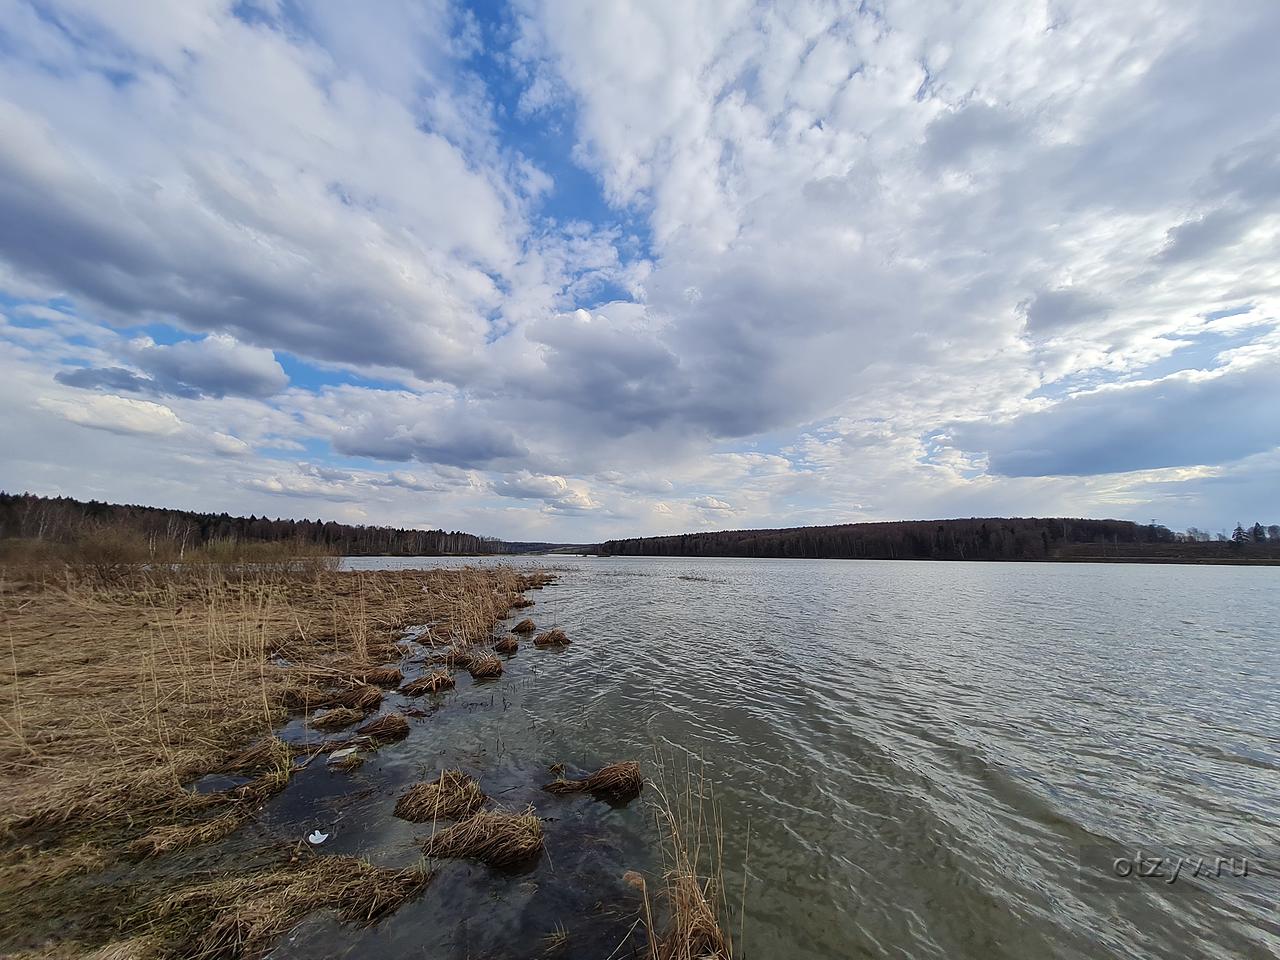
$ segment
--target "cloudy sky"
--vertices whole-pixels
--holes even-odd
[[[980,515],[1098,515],[1212,528],[1280,520],[1280,8],[1273,0],[1086,2],[867,0],[862,3],[518,0],[510,4],[292,2],[288,0],[0,0],[0,488],[198,509],[461,529],[511,538],[571,541],[698,529]]]

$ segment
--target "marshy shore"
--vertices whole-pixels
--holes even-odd
[[[5,568],[0,579],[0,629],[9,674],[0,697],[0,953],[31,957],[262,957],[299,923],[324,911],[344,925],[374,926],[406,905],[448,893],[441,861],[461,857],[491,871],[518,869],[535,878],[557,851],[548,849],[538,800],[518,808],[486,795],[487,771],[434,770],[398,798],[395,815],[420,827],[416,849],[395,867],[372,862],[357,851],[333,852],[304,838],[255,829],[270,805],[284,803],[300,774],[348,777],[368,757],[388,756],[432,732],[433,715],[461,677],[472,689],[501,688],[504,664],[521,650],[550,658],[570,640],[524,595],[553,583],[555,575],[504,568],[340,573],[331,558],[313,557],[264,564],[218,563],[154,566]],[[699,788],[663,789],[660,782],[646,793],[665,845],[661,870],[621,878],[635,896],[612,906],[623,935],[617,955],[664,958],[728,957],[731,949],[718,921],[724,900],[712,862],[700,854],[704,819]],[[594,770],[554,771],[527,787],[554,803],[584,793],[583,802],[629,803],[646,786],[640,767],[628,763]],[[553,932],[546,942],[512,943],[508,956],[533,956],[564,945]],[[555,684],[554,670],[544,670],[533,682]]]

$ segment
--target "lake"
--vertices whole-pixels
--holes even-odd
[[[412,828],[359,807],[449,763],[469,763],[489,791],[548,815],[548,859],[525,875],[495,879],[481,867],[452,864],[424,898],[368,932],[313,921],[281,948],[282,955],[531,956],[553,917],[567,929],[571,956],[604,956],[633,919],[619,875],[627,868],[655,870],[654,831],[643,800],[624,808],[539,795],[535,781],[557,759],[585,769],[619,759],[690,756],[705,769],[723,814],[726,879],[732,905],[745,904],[740,952],[748,957],[1170,958],[1280,955],[1280,621],[1280,571],[1264,568],[1132,565],[544,557],[501,561],[562,569],[559,584],[531,594],[538,626],[560,625],[575,643],[556,653],[523,646],[501,681],[475,689],[462,674],[457,692],[400,747],[385,750],[345,807],[317,777],[313,807],[295,795],[287,816],[335,828],[334,849],[401,863]],[[344,562],[356,569],[493,563],[485,560],[361,558]]]

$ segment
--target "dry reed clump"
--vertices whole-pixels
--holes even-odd
[[[531,805],[524,813],[518,814],[502,811],[480,811],[467,819],[435,833],[423,842],[423,850],[426,856],[436,858],[474,859],[496,867],[513,866],[525,863],[539,854],[543,847],[543,833],[541,822]]]
[[[559,778],[545,785],[543,789],[554,794],[589,793],[598,798],[615,801],[628,801],[640,795],[644,785],[638,761],[626,761],[607,766],[584,778],[578,779]]]
[[[319,857],[300,866],[296,865],[247,875],[235,874],[193,886],[162,899],[150,910],[150,918],[168,941],[166,952],[194,960],[257,960],[268,953],[278,938],[314,909],[335,909],[341,922],[373,923],[423,891],[432,875],[423,868],[400,870],[382,869],[350,856]]]
[[[358,709],[343,707],[337,707],[318,715],[313,715],[308,721],[308,725],[315,729],[323,731],[331,731],[343,729],[364,719],[365,715],[364,711]]]
[[[524,597],[518,597],[510,603],[510,608],[518,610],[525,609],[534,605],[536,602]]]
[[[131,844],[131,850],[138,855],[151,857],[160,855],[176,850],[220,840],[235,832],[249,817],[249,811],[236,809],[212,819],[196,823],[180,823],[157,826]]]
[[[362,683],[357,683],[352,685],[335,689],[328,689],[312,684],[308,684],[287,689],[281,699],[287,710],[302,711],[330,708],[342,708],[362,710],[376,709],[383,701],[383,693],[378,687]]]
[[[513,634],[506,634],[497,641],[494,645],[494,651],[505,654],[513,654],[517,652],[519,645],[518,638]]]
[[[452,668],[461,669],[468,669],[472,660],[475,655],[471,652],[463,649],[452,648],[430,658],[430,662]]]
[[[476,780],[462,771],[454,770],[443,770],[438,779],[416,784],[398,799],[393,812],[399,818],[414,822],[428,822],[442,819],[463,820],[475,814],[487,799]]]
[[[410,730],[408,721],[400,713],[389,713],[381,716],[356,729],[357,735],[368,738],[375,743],[389,743],[403,739],[408,736]]]
[[[400,688],[400,693],[409,696],[419,696],[438,693],[455,686],[455,678],[447,671],[442,669],[434,671],[406,684]]]
[[[246,749],[233,753],[215,768],[216,772],[224,774],[247,774],[292,767],[292,748],[284,741],[272,735]]]
[[[499,658],[491,654],[478,654],[471,658],[467,668],[470,674],[474,680],[482,680],[498,678],[503,672],[503,664]]]
[[[524,634],[536,632],[536,624],[530,619],[524,618],[512,628],[512,632],[516,634]]]
[[[541,648],[552,647],[561,647],[569,645],[571,641],[563,631],[559,629],[554,629],[537,635],[534,639],[534,645]]]

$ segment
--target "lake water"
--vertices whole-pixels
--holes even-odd
[[[332,850],[367,853],[383,863],[409,862],[420,826],[395,821],[385,810],[406,784],[445,765],[463,764],[504,804],[534,803],[546,818],[548,857],[524,874],[500,875],[479,866],[450,865],[423,898],[368,932],[315,920],[280,951],[287,956],[534,956],[557,925],[569,936],[566,955],[604,957],[625,938],[637,903],[621,872],[657,869],[652,821],[643,801],[617,809],[582,798],[552,798],[536,788],[555,760],[581,768],[678,749],[703,764],[723,812],[726,876],[734,905],[745,903],[741,954],[759,958],[1224,958],[1280,956],[1280,620],[1280,570],[1236,567],[547,557],[514,560],[514,565],[562,568],[559,584],[530,594],[539,626],[560,625],[575,643],[560,653],[523,646],[500,681],[476,687],[465,677],[403,744],[384,749],[357,778],[303,777],[277,814],[293,825],[333,828]],[[358,559],[350,567],[458,566],[457,560]]]

